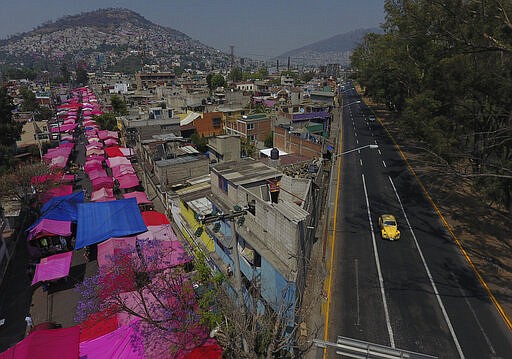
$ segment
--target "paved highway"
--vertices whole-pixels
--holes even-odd
[[[378,149],[364,149],[343,155],[342,159],[333,261],[333,275],[331,285],[331,302],[328,320],[328,341],[335,342],[339,335],[444,358],[510,358],[512,354],[512,337],[511,332],[441,222],[384,130],[377,122],[370,126],[360,111],[365,106],[354,90],[347,90],[344,94],[342,137],[343,152],[370,144],[378,144]],[[385,213],[394,214],[400,226],[401,240],[393,241],[381,240],[377,217]],[[336,358],[334,351],[328,351],[328,358]]]

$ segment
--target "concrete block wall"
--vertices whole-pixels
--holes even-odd
[[[275,126],[274,129],[274,135],[273,140],[274,146],[288,153],[293,153],[301,155],[306,157],[310,159],[322,157],[322,148],[321,144],[314,143],[310,141],[306,140],[294,135],[291,135],[286,128]]]

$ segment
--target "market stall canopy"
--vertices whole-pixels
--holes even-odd
[[[43,218],[42,220],[38,222],[35,226],[26,231],[29,232],[27,240],[31,240],[46,236],[69,236],[72,234],[71,227],[71,221],[62,221]]]
[[[95,168],[87,172],[87,173],[91,181],[92,181],[95,179],[103,177],[108,177],[108,176],[105,170],[101,168]]]
[[[63,253],[57,254],[47,257],[41,259],[40,263],[37,263],[34,277],[32,281],[32,285],[42,281],[48,281],[60,279],[68,276],[71,264],[72,256],[72,251]]]
[[[33,331],[24,339],[6,351],[0,354],[0,359],[43,359],[48,358],[71,359],[75,359],[79,358],[79,346],[80,326],[74,326],[69,328],[41,330]]]
[[[117,177],[116,179],[119,183],[119,188],[123,189],[134,188],[132,187],[137,187],[140,183],[138,178],[137,175],[133,174],[128,174]]]
[[[113,188],[114,184],[113,179],[110,177],[99,177],[92,180],[93,191],[94,190],[95,191],[101,188]]]
[[[135,174],[135,170],[131,164],[121,164],[121,165],[113,167],[112,168],[112,173],[114,178],[116,178],[123,175],[131,174]]]
[[[49,189],[45,192],[39,194],[40,196],[40,203],[44,203],[48,202],[51,198],[69,195],[73,192],[73,186],[71,185],[63,185]]]
[[[109,158],[118,157],[124,157],[124,154],[120,151],[119,147],[110,147],[105,150],[106,153]]]
[[[144,340],[136,326],[132,324],[127,324],[111,332],[97,338],[81,342],[80,345],[80,358],[110,359],[111,358],[136,359],[141,359],[146,358],[144,347]]]
[[[114,167],[124,164],[131,164],[130,160],[124,157],[114,157],[106,159],[107,166],[111,168]]]
[[[105,146],[109,147],[112,146],[116,146],[120,143],[117,142],[119,141],[111,138],[107,138],[109,139],[104,140]]]
[[[51,199],[41,207],[41,215],[37,222],[33,226],[37,225],[39,221],[45,218],[63,221],[77,221],[78,215],[78,204],[84,202],[84,191],[80,191],[64,196],[58,196]]]
[[[144,211],[146,212],[142,212],[142,217],[146,226],[152,226],[166,224],[170,224],[170,223],[167,217],[163,214],[159,212],[155,211]]]
[[[77,232],[75,249],[79,249],[89,245],[101,242],[112,237],[119,237],[135,235],[147,231],[139,209],[135,199],[131,198],[116,201],[83,203],[78,205],[78,213]]]
[[[84,321],[80,324],[80,342],[90,340],[102,336],[115,330],[118,328],[118,324],[117,317],[116,313],[101,312],[97,312],[90,315],[88,319]]]
[[[100,202],[116,200],[115,196],[113,194],[113,189],[111,188],[101,188],[96,191],[92,192],[90,200],[93,202]]]
[[[131,237],[111,238],[99,244],[98,245],[97,259],[100,270],[105,268],[107,269],[112,268],[112,263],[122,255],[130,253],[131,254],[135,254],[136,242],[136,236],[129,236]]]
[[[151,202],[147,197],[147,195],[143,192],[137,191],[132,192],[123,194],[123,197],[126,198],[134,198],[137,200],[137,204],[152,204],[152,200]],[[119,167],[114,167],[117,168]]]

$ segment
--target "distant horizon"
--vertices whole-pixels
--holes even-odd
[[[0,15],[0,38],[5,40],[13,36],[32,31],[44,23],[56,21],[63,17],[108,8],[122,8],[134,11],[153,23],[179,31],[204,44],[229,54],[229,46],[233,44],[235,56],[248,57],[258,60],[266,60],[298,48],[342,34],[361,29],[376,28],[384,21],[383,0],[361,0],[356,3],[349,0],[322,0],[314,4],[310,1],[298,0],[288,3],[283,1],[275,3],[269,0],[261,0],[256,3],[249,1],[220,0],[204,3],[200,0],[176,0],[170,3],[164,0],[154,0],[150,6],[142,0],[91,0],[86,3],[73,2],[58,0],[48,0],[43,3],[36,0],[20,0],[3,5]],[[13,15],[23,13],[23,17]]]

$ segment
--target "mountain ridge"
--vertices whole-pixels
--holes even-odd
[[[288,58],[298,58],[303,60],[302,62],[309,60],[313,64],[325,64],[327,59],[333,63],[340,63],[343,65],[348,65],[350,55],[357,45],[361,43],[367,33],[372,32],[380,33],[383,31],[378,28],[362,28],[340,34],[335,35],[330,37],[286,52],[274,58],[274,60],[280,60]]]

